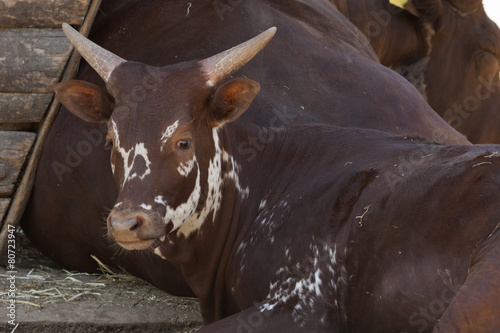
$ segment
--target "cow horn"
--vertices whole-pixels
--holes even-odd
[[[62,28],[67,37],[75,48],[98,74],[100,75],[105,82],[108,82],[112,72],[118,66],[127,61],[108,51],[94,43],[82,35],[66,23],[63,23]]]
[[[272,27],[255,37],[230,49],[201,61],[203,72],[206,74],[208,86],[213,86],[217,85],[246,64],[250,60],[259,52],[263,49],[265,45],[269,42],[276,32],[276,27]]]

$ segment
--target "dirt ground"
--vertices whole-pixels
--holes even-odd
[[[196,299],[171,296],[145,282],[123,272],[109,271],[103,266],[103,274],[89,274],[64,270],[37,251],[22,234],[17,234],[16,239],[21,245],[16,248],[15,281],[9,273],[5,257],[0,268],[0,332],[14,333],[29,332],[83,332],[87,333],[100,332],[118,332],[122,333],[135,332],[194,332],[203,325]],[[11,285],[13,281],[15,286],[15,313],[11,305],[12,294]],[[13,314],[16,318],[11,322]]]

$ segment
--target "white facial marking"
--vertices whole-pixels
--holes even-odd
[[[164,196],[156,196],[153,200],[157,203],[166,206],[166,211],[165,216],[163,217],[165,224],[172,222],[174,227],[173,230],[178,228],[186,222],[194,213],[198,205],[201,194],[200,178],[200,174],[199,167],[198,163],[195,161],[198,167],[197,173],[197,177],[195,187],[186,202],[181,204],[175,208],[171,207],[163,197]]]
[[[194,165],[196,161],[196,156],[194,156],[193,159],[187,162],[182,162],[177,169],[177,170],[182,176],[187,177],[192,170]]]
[[[113,206],[116,208],[120,206],[121,204],[122,206],[122,202],[118,202],[120,203],[117,203]]]
[[[164,199],[163,196],[157,196],[154,198],[154,202],[160,204],[161,204],[165,206],[167,205],[167,203]]]
[[[199,212],[195,213],[198,206],[201,195],[200,173],[198,161],[195,156],[191,161],[180,164],[177,170],[182,176],[186,177],[193,171],[195,164],[197,167],[197,178],[195,188],[186,202],[175,208],[171,207],[166,201],[163,196],[156,196],[153,201],[166,207],[166,213],[164,219],[165,223],[173,222],[174,228],[171,230],[177,230],[177,235],[182,235],[187,238],[194,232],[199,230],[204,221],[211,215],[214,221],[222,201],[222,188],[225,180],[230,179],[234,181],[236,188],[244,199],[248,197],[250,188],[241,186],[239,175],[240,167],[236,162],[233,157],[221,149],[218,127],[211,130],[215,148],[215,153],[213,158],[209,162],[207,185],[208,189],[205,204]],[[222,162],[230,164],[230,170],[223,175],[222,172]]]
[[[143,181],[144,177],[151,173],[150,165],[151,163],[148,157],[148,152],[145,147],[144,143],[137,143],[134,147],[127,151],[120,146],[120,140],[116,124],[112,119],[112,123],[115,139],[114,145],[121,156],[123,160],[124,180],[123,178],[122,189],[126,182],[134,178],[138,177]],[[133,170],[135,161],[138,156],[142,156],[144,160],[146,165],[146,169],[141,176],[136,173],[131,174],[132,170]],[[129,156],[133,150],[134,154],[131,164],[129,166]]]
[[[213,218],[215,221],[215,217],[220,207],[222,199],[222,185],[223,179],[221,174],[222,172],[222,152],[219,141],[218,128],[214,128],[212,131],[215,149],[215,154],[213,158],[209,163],[208,178],[208,192],[205,205],[199,213],[192,216],[179,228],[178,235],[183,235],[187,238],[192,233],[199,229],[210,213],[213,212]]]
[[[179,121],[178,119],[175,123],[167,127],[165,131],[164,131],[160,140],[164,145],[173,134],[177,128],[179,123]],[[162,152],[163,150],[163,145],[162,145],[161,150]]]
[[[151,205],[147,205],[143,203],[143,204],[140,205],[140,207],[146,210],[151,210],[152,208],[152,206]]]

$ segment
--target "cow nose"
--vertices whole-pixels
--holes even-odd
[[[145,224],[144,222],[144,218],[138,215],[123,216],[120,214],[115,214],[111,213],[108,219],[108,232],[111,237],[118,241],[120,240],[127,241],[137,241],[140,237],[141,232]]]
[[[108,236],[124,248],[130,250],[140,250],[145,249],[152,245],[156,239],[160,238],[165,233],[165,226],[160,219],[159,216],[149,214],[139,211],[118,211],[114,210],[109,214],[107,223],[108,225]]]
[[[117,212],[111,212],[108,218],[108,235],[120,245],[126,249],[145,249],[149,247],[159,235],[151,220],[146,216],[144,216],[140,213],[132,213],[124,214]]]
[[[120,220],[121,219],[112,218],[112,224],[114,229],[117,230],[117,229],[122,231],[134,233],[135,232],[139,232],[141,225],[143,225],[143,218],[139,216],[137,216],[132,218]]]

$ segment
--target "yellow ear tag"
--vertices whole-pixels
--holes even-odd
[[[405,9],[405,7],[404,7],[408,1],[409,0],[389,0],[389,2],[393,5],[394,5],[403,9]]]

